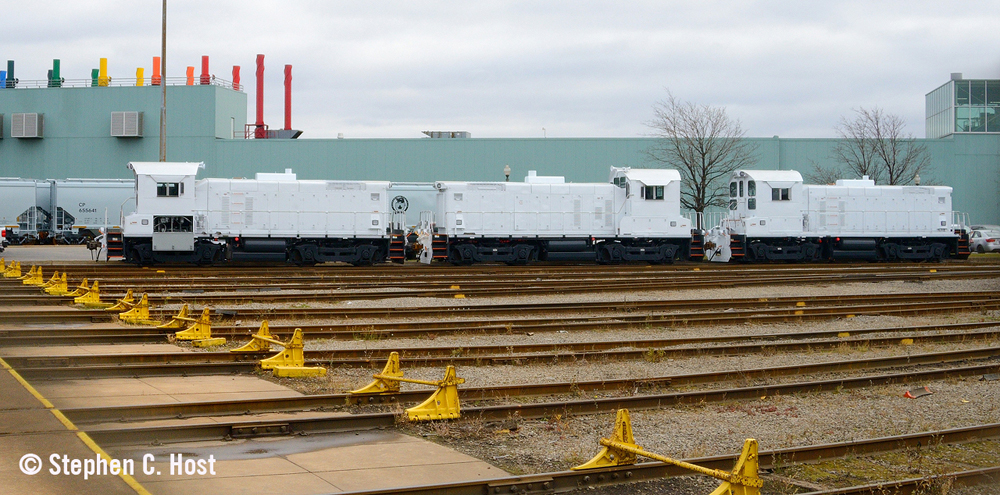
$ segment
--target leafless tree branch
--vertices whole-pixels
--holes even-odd
[[[660,140],[648,150],[649,157],[656,162],[679,171],[683,182],[681,201],[683,207],[700,212],[711,206],[723,207],[728,203],[728,178],[735,169],[746,168],[756,163],[757,145],[745,139],[745,133],[739,121],[730,119],[724,109],[680,101],[668,92],[667,98],[653,105],[654,118],[646,124]]]
[[[930,158],[925,146],[917,142],[912,134],[904,133],[905,121],[895,114],[888,114],[878,107],[867,109],[862,107],[855,111],[856,115],[852,121],[842,117],[836,128],[840,139],[833,152],[835,160],[845,165],[849,171],[859,177],[866,175],[879,184],[896,185],[910,184],[920,172],[926,172],[930,164]]]

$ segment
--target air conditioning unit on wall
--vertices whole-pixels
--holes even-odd
[[[43,114],[33,113],[12,113],[11,135],[15,138],[39,138],[43,137]]]
[[[133,111],[122,111],[120,112],[112,112],[111,119],[111,136],[116,137],[142,137],[143,133],[143,112]]]

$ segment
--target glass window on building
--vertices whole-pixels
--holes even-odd
[[[986,132],[1000,132],[1000,118],[997,117],[1000,116],[999,108],[994,107],[986,107]]]
[[[986,107],[973,107],[969,109],[969,132],[986,132]]]
[[[955,105],[960,106],[970,105],[969,96],[969,81],[955,81],[954,85],[955,87]]]
[[[978,81],[970,81],[970,105],[976,106],[977,105],[986,105],[986,80],[980,80]]]
[[[986,91],[986,104],[989,106],[1000,106],[1000,80],[992,80],[985,83],[987,84]]]
[[[969,120],[970,114],[970,108],[966,107],[960,107],[955,109],[955,132],[969,132],[970,126]]]

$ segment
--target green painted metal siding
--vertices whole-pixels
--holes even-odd
[[[240,137],[247,121],[247,94],[226,88],[207,86],[168,86],[168,161],[205,161],[204,177],[251,177],[257,172],[279,172],[291,167],[302,179],[358,179],[426,182],[438,180],[503,180],[503,166],[511,166],[511,180],[520,182],[530,169],[541,175],[561,175],[574,182],[606,181],[610,166],[655,167],[647,152],[654,138],[391,139],[337,139],[247,140],[230,138],[234,130]],[[137,87],[0,89],[0,113],[4,113],[4,137],[0,141],[0,176],[43,179],[82,178],[131,178],[126,166],[129,161],[157,161],[161,87]],[[968,212],[975,223],[1000,223],[997,191],[1000,187],[1000,134],[957,134],[945,138],[923,140],[932,158],[932,171],[922,175],[923,182],[950,185],[956,190],[952,202],[956,210]],[[816,166],[833,167],[832,152],[836,139],[750,138],[758,146],[758,162],[753,168],[810,171]],[[144,112],[144,138],[115,138],[110,136],[110,112],[135,109]],[[11,114],[17,112],[44,113],[44,138],[35,140],[10,138]]]

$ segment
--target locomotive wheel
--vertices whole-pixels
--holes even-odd
[[[526,244],[519,244],[521,245],[516,245],[512,251],[513,260],[506,263],[509,265],[525,265],[534,260],[534,247]]]

